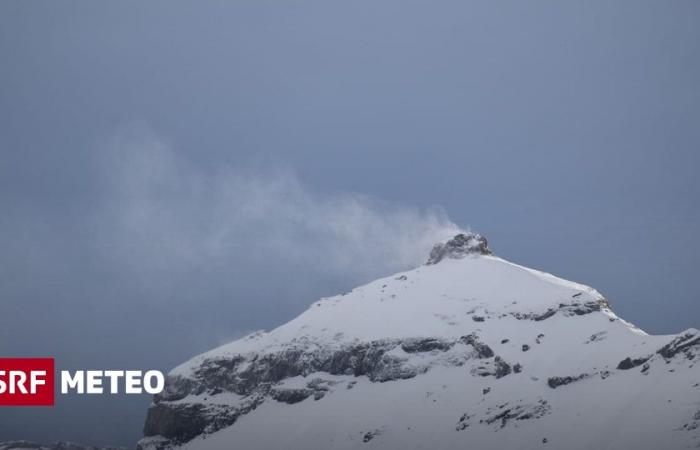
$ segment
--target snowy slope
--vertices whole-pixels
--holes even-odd
[[[700,445],[700,368],[693,365],[700,350],[700,334],[696,329],[672,336],[650,336],[615,315],[601,294],[589,287],[517,265],[491,255],[484,237],[467,233],[435,247],[425,266],[375,281],[345,294],[320,300],[295,319],[268,333],[259,332],[194,358],[171,371],[165,392],[153,400],[140,446],[144,448],[228,449],[233,447],[251,449],[335,449],[368,448],[400,449],[505,448],[693,448]]]

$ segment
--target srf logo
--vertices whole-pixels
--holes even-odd
[[[54,406],[54,358],[0,358],[0,406]]]

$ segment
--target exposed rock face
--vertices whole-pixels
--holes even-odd
[[[697,330],[689,330],[677,337],[658,351],[658,354],[667,359],[670,359],[679,354],[683,354],[688,360],[693,360],[698,353],[698,349],[700,349],[700,332]]]
[[[427,264],[436,264],[446,258],[459,259],[471,254],[486,255],[490,255],[491,251],[488,247],[488,243],[486,238],[478,234],[467,233],[457,235],[452,239],[443,244],[441,243],[435,245],[432,250]]]
[[[588,378],[590,375],[586,373],[574,376],[554,377],[549,377],[547,383],[550,388],[555,389],[558,387],[567,385],[572,383],[578,381]]]
[[[583,303],[578,302],[568,303],[561,303],[556,307],[549,307],[546,311],[530,312],[525,313],[517,311],[510,313],[519,319],[524,319],[536,321],[543,321],[549,319],[558,313],[568,317],[585,315],[600,311],[604,308],[609,308],[609,306],[604,299],[594,301],[590,301]]]
[[[620,370],[628,370],[641,365],[648,361],[650,357],[642,358],[637,358],[633,359],[629,357],[627,357],[618,364],[617,369]]]
[[[153,399],[139,446],[143,450],[178,448],[194,450],[289,448],[338,449],[374,447],[387,449],[438,448],[509,448],[515,435],[520,449],[535,449],[546,443],[552,448],[677,448],[700,445],[700,372],[695,364],[700,348],[700,332],[691,329],[677,336],[650,336],[614,315],[605,298],[593,289],[503,261],[491,255],[485,238],[475,234],[462,234],[434,248],[426,266],[379,280],[348,293],[316,302],[301,316],[269,333],[260,332],[197,357],[173,370],[166,379],[166,389]],[[659,405],[650,402],[663,397],[665,415],[648,424],[633,414]],[[618,418],[619,405],[633,403],[639,407]],[[597,431],[606,423],[617,423],[614,436]],[[446,258],[456,260],[449,264],[438,264]],[[586,416],[586,411],[598,411],[594,416]]]
[[[550,413],[551,408],[546,400],[542,399],[533,404],[524,404],[520,403],[513,405],[506,403],[498,407],[487,416],[482,422],[488,424],[496,424],[503,428],[512,421],[521,421],[541,418],[545,415]]]
[[[493,350],[487,345],[482,342],[476,334],[473,333],[467,336],[464,336],[460,339],[465,343],[470,345],[476,350],[478,358],[490,358],[494,356]]]
[[[287,404],[294,404],[312,397],[318,401],[338,383],[332,380],[314,378],[301,388],[286,388],[280,383],[287,379],[314,374],[341,375],[366,378],[372,382],[380,383],[411,378],[428,371],[433,365],[450,366],[461,366],[471,359],[492,359],[479,375],[501,378],[511,373],[511,368],[473,333],[453,341],[436,338],[414,338],[376,341],[327,349],[307,342],[292,346],[278,353],[264,355],[252,354],[223,359],[207,359],[195,372],[193,377],[188,379],[177,376],[168,376],[165,390],[154,398],[154,404],[149,410],[144,431],[145,436],[160,436],[168,439],[167,446],[186,442],[203,433],[210,433],[233,424],[242,415],[246,414],[268,399]],[[189,396],[204,398],[217,395],[224,392],[236,394],[247,400],[234,405],[207,405],[200,403],[177,403]],[[421,354],[432,355],[430,360],[425,361]]]

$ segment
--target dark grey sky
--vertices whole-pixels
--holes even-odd
[[[302,311],[313,300],[421,261],[432,239],[467,226],[488,236],[497,255],[594,286],[611,299],[617,313],[652,333],[673,333],[700,324],[697,278],[699,264],[700,60],[700,3],[694,0],[665,2],[261,1],[42,2],[5,0],[0,7],[0,356],[54,355],[63,368],[169,368],[196,353],[256,329],[274,327]],[[61,398],[56,409],[0,409],[0,439],[25,438],[131,445],[139,436],[149,398]]]

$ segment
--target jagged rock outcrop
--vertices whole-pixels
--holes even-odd
[[[490,255],[491,251],[488,246],[487,239],[479,234],[469,233],[463,233],[457,235],[453,238],[445,243],[439,243],[435,245],[430,253],[427,265],[436,264],[446,258],[459,259],[471,254],[486,255]]]
[[[480,421],[489,425],[496,424],[501,428],[505,428],[511,421],[519,421],[537,419],[545,415],[550,413],[551,409],[547,401],[543,399],[539,399],[536,403],[523,405],[521,401],[514,405],[506,403],[488,411],[488,416]]]
[[[673,358],[679,354],[683,354],[688,360],[694,360],[695,357],[700,349],[700,331],[694,329],[690,329],[675,338],[669,343],[657,351],[657,353],[667,360]]]
[[[316,377],[300,388],[279,387],[285,379],[320,374],[365,377],[370,381],[379,383],[412,378],[427,371],[433,366],[461,366],[471,359],[491,359],[487,368],[483,366],[480,375],[501,378],[511,373],[511,366],[498,356],[473,333],[455,340],[432,338],[415,338],[373,341],[329,349],[308,342],[296,344],[276,353],[263,355],[251,354],[227,358],[207,359],[194,372],[190,378],[168,375],[165,391],[154,397],[154,404],[149,410],[144,432],[146,436],[162,436],[174,443],[183,443],[205,432],[210,433],[234,423],[238,417],[251,411],[267,399],[293,405],[310,397],[319,400],[339,382]],[[178,402],[190,396],[200,397],[215,396],[225,392],[232,393],[248,399],[234,406],[208,406],[201,403],[183,404]],[[420,354],[430,353],[434,358],[426,360]]]
[[[581,374],[574,376],[562,376],[564,377],[557,376],[548,378],[547,383],[550,388],[555,389],[558,387],[567,385],[590,377],[590,375],[586,373]]]
[[[617,369],[620,370],[628,370],[644,364],[650,359],[650,357],[642,358],[637,358],[633,359],[629,357],[627,357],[618,364]]]

